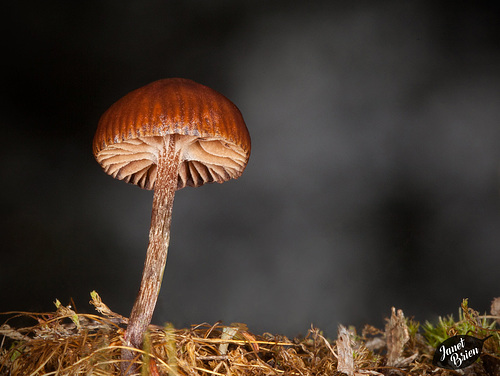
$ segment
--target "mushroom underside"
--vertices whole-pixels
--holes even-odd
[[[207,183],[217,182],[221,183],[232,178],[238,178],[243,171],[247,160],[247,153],[237,145],[212,138],[201,138],[194,136],[177,137],[176,147],[180,152],[181,163],[179,171],[177,190],[187,186],[197,187]],[[122,141],[108,146],[99,152],[96,158],[107,174],[126,182],[135,184],[145,189],[153,189],[157,171],[157,157],[163,144],[163,138],[168,136],[156,136],[152,137],[141,137]]]

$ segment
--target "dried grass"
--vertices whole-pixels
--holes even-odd
[[[401,342],[400,349],[390,349],[391,354],[397,353],[399,358],[387,363],[386,333],[368,325],[360,336],[351,328],[339,327],[339,339],[330,342],[317,328],[310,328],[305,337],[290,340],[286,337],[267,333],[260,335],[252,334],[243,323],[227,326],[217,323],[196,325],[189,329],[176,329],[168,325],[164,327],[150,326],[143,350],[132,349],[137,353],[136,362],[142,365],[141,375],[179,375],[206,376],[213,375],[236,376],[281,376],[344,375],[354,376],[369,375],[455,375],[454,371],[438,369],[431,363],[433,349],[426,344],[421,335],[411,335],[409,340]],[[3,314],[8,318],[0,328],[0,375],[91,375],[104,376],[120,374],[120,358],[127,318],[112,312],[94,292],[91,301],[100,315],[76,313],[70,306],[64,306],[56,302],[57,312],[45,313],[12,312]],[[402,315],[399,311],[399,326],[403,325]],[[477,375],[491,376],[485,371]],[[399,366],[388,367],[391,362]],[[31,325],[24,325],[28,319]]]

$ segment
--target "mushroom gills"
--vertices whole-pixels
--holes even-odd
[[[188,186],[197,187],[207,183],[217,182],[221,183],[226,180],[239,177],[243,171],[248,157],[244,150],[237,145],[213,139],[201,139],[194,136],[178,139],[176,147],[181,151],[181,158],[182,162],[179,170],[178,189]],[[162,144],[162,136],[144,137],[127,140],[111,145],[100,151],[96,158],[106,172],[116,178],[131,183],[136,184],[145,189],[153,189],[156,178],[156,156]]]

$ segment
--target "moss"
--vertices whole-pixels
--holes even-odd
[[[304,338],[290,339],[284,336],[267,334],[258,335],[250,332],[244,324],[234,324],[227,326],[221,323],[196,325],[187,329],[176,329],[169,325],[162,327],[150,325],[142,350],[132,349],[143,375],[340,375],[338,368],[341,363],[343,372],[352,375],[454,375],[454,372],[438,368],[432,364],[432,357],[436,346],[453,334],[467,334],[482,338],[492,334],[493,338],[485,342],[481,361],[473,365],[475,374],[487,376],[495,375],[500,366],[500,339],[496,321],[499,317],[482,315],[468,307],[468,300],[463,300],[456,321],[452,315],[441,318],[434,325],[427,321],[422,325],[412,319],[404,318],[403,312],[394,310],[384,331],[367,325],[359,335],[354,327],[342,328],[342,340],[327,340],[319,329],[311,327]],[[82,314],[56,301],[56,311],[49,313],[12,312],[4,314],[5,322],[0,328],[0,375],[119,375],[120,371],[120,356],[123,345],[123,334],[129,319],[113,312],[101,301],[97,293],[92,293],[92,302],[99,314]],[[395,341],[389,346],[401,346],[389,352],[399,354],[389,367],[387,360],[388,347],[387,338],[397,336],[398,330],[408,334],[402,342]],[[350,359],[339,359],[340,355]]]

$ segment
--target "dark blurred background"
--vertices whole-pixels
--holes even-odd
[[[168,77],[187,77],[220,91],[241,109],[252,137],[252,156],[241,179],[177,192],[169,257],[154,323],[171,322],[179,328],[202,322],[245,322],[251,331],[298,335],[314,324],[333,336],[338,325],[383,325],[392,305],[421,321],[456,312],[464,297],[480,312],[488,311],[492,299],[500,294],[500,7],[497,1],[462,2],[410,1],[301,2],[248,0],[110,1],[25,1],[6,4],[2,31],[1,202],[0,311],[19,310],[51,311],[56,298],[66,305],[73,299],[79,311],[92,312],[89,293],[95,289],[113,310],[128,316],[138,288],[147,244],[152,193],[106,176],[92,156],[91,143],[101,113],[126,93],[155,80]]]

